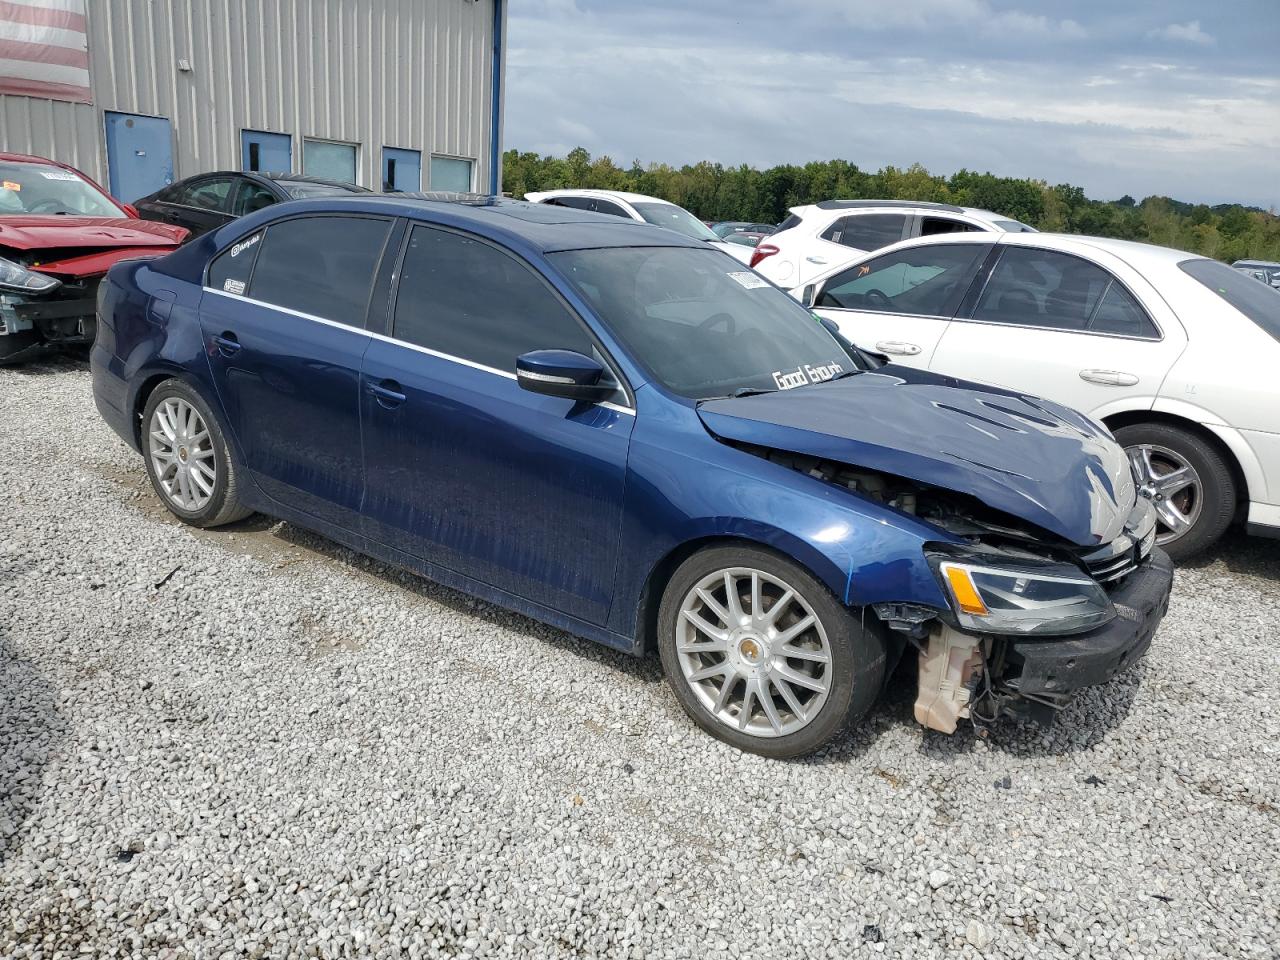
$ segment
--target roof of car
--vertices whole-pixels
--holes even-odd
[[[526,197],[537,197],[586,196],[621,200],[628,203],[647,202],[676,205],[657,197],[622,191],[583,188],[585,189],[567,188],[542,191],[527,192]]]
[[[471,231],[514,246],[522,244],[543,253],[568,250],[644,246],[707,248],[706,243],[663,228],[624,218],[582,210],[481,195],[429,193],[354,194],[279,203],[247,218],[238,229],[253,228],[289,213],[352,212],[380,213],[423,220]],[[234,221],[222,230],[233,229],[239,221]]]
[[[939,234],[905,240],[876,250],[849,262],[854,263],[892,251],[922,245],[967,243],[978,244],[999,243],[1010,246],[1016,245],[1046,248],[1068,252],[1104,251],[1131,263],[1139,261],[1175,264],[1201,255],[1162,246],[1120,239],[1061,233],[1006,233],[998,234],[974,232]]]
[[[803,216],[806,211],[819,210],[832,214],[839,212],[901,210],[912,212],[927,211],[936,211],[963,214],[988,223],[1010,222],[1019,223],[1013,217],[1005,216],[985,209],[965,207],[952,204],[924,201],[869,199],[867,200],[829,200],[811,204],[800,205],[790,208],[790,212]]]

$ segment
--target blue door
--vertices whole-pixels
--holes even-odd
[[[174,181],[171,123],[167,118],[128,114],[106,111],[105,124],[110,193],[123,202],[131,202],[154,192]]]
[[[245,129],[241,131],[242,151],[241,169],[250,172],[281,172],[286,173],[292,171],[292,139],[291,135]]]
[[[421,151],[398,148],[384,147],[382,159],[382,188],[384,192],[415,192],[421,190]]]

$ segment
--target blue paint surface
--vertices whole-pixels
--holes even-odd
[[[119,200],[129,203],[154,192],[174,181],[171,125],[167,118],[129,114],[106,111],[104,117],[110,192]]]
[[[273,173],[292,173],[292,136],[285,134],[245,129],[241,131],[241,142],[242,148],[241,169],[250,172]]]

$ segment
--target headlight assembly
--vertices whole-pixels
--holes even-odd
[[[995,562],[966,557],[933,557],[935,569],[946,590],[958,624],[965,629],[978,632],[1023,635],[1059,635],[1083,632],[1104,624],[1115,616],[1115,610],[1101,586],[1074,566],[1067,564],[1027,564]]]
[[[26,293],[46,293],[58,287],[61,283],[58,279],[32,271],[14,262],[0,258],[0,288]]]

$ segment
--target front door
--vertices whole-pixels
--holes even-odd
[[[119,200],[130,203],[161,189],[174,181],[174,168],[172,156],[172,135],[170,121],[166,118],[106,111],[104,116],[110,192]]]
[[[620,405],[587,404],[530,393],[519,388],[514,375],[516,357],[535,349],[564,348],[590,354],[596,348],[588,331],[545,281],[521,261],[485,241],[441,229],[417,225],[409,236],[387,339],[376,338],[364,356],[362,393],[368,535],[420,558],[535,603],[598,625],[606,621],[612,596],[628,448],[634,419],[619,390]]]
[[[842,334],[856,345],[889,355],[893,362],[928,369],[934,353],[990,245],[975,243],[924,245],[892,252],[844,269],[818,285],[814,306],[815,313],[837,322]]]
[[[1151,407],[1168,372],[1186,345],[1186,335],[1171,311],[1139,275],[1121,261],[1096,262],[1063,252],[1006,244],[972,310],[951,322],[929,365],[938,372],[994,384],[1048,398],[1101,418],[1117,407]]]
[[[360,429],[359,366],[371,339],[364,327],[374,276],[391,229],[390,219],[320,214],[280,221],[238,241],[213,260],[200,309],[205,349],[224,412],[247,469],[264,493],[281,503],[338,525],[358,530],[363,484]]]

